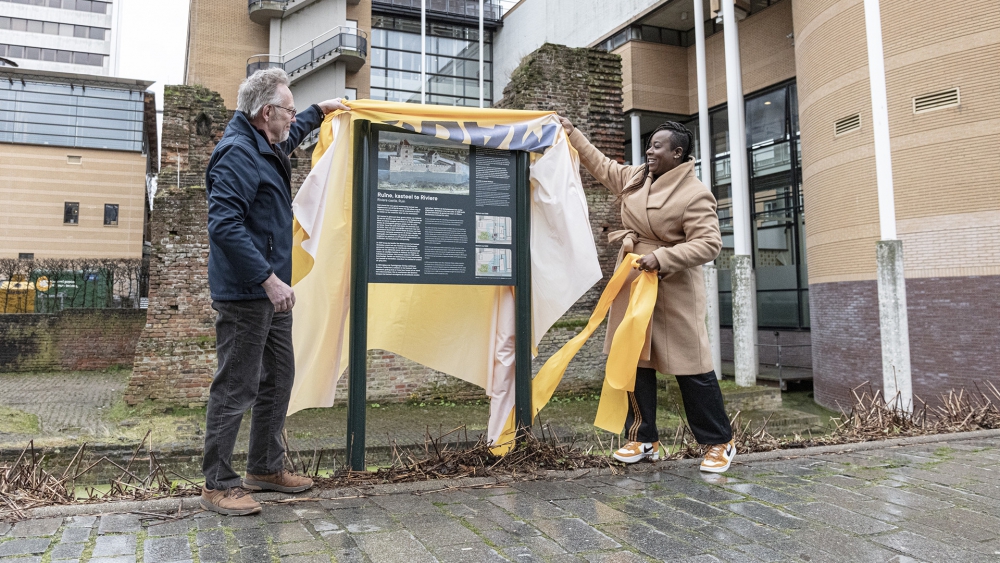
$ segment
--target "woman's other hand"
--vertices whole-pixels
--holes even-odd
[[[565,131],[567,135],[571,134],[575,128],[573,124],[566,118],[561,116],[557,116]]]
[[[638,269],[644,271],[658,272],[660,266],[658,260],[654,254],[650,253],[643,256],[637,261]]]

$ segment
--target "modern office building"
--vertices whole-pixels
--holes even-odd
[[[145,91],[153,82],[5,67],[0,67],[0,258],[40,259],[45,258],[142,258],[147,212],[147,174],[157,171],[156,113],[153,94]]]
[[[260,68],[279,66],[289,72],[297,104],[302,106],[335,96],[417,102],[421,99],[420,38],[421,0],[248,0],[248,6],[204,0],[192,0],[187,63],[187,83],[205,86],[221,93],[229,108],[234,108],[237,85],[250,73]],[[479,0],[426,0],[426,27],[427,82],[424,92],[426,103],[479,106]],[[484,1],[484,102],[488,107],[494,97],[492,74],[492,34],[501,24],[502,6],[495,0]]]
[[[110,76],[117,75],[119,48],[119,24],[122,0],[0,0],[0,56],[10,59],[24,69]]]
[[[828,406],[849,405],[851,387],[872,380],[877,390],[882,379],[876,263],[879,217],[863,0],[752,0],[738,25],[746,130],[751,230],[761,357],[772,357],[776,331],[783,343],[812,344],[799,351],[787,348],[783,364],[812,365],[817,400]],[[988,0],[954,4],[945,11],[930,1],[880,0],[898,230],[904,251],[913,389],[916,396],[932,401],[939,392],[995,377],[993,366],[1000,362],[1000,300],[995,299],[1000,283],[1000,123],[996,109],[1000,103],[1000,16]],[[722,325],[731,323],[729,262],[733,254],[731,173],[724,40],[721,18],[695,22],[692,0],[611,3],[574,0],[524,0],[508,12],[494,41],[497,68],[495,98],[522,55],[547,42],[606,49],[622,57],[627,136],[644,144],[657,124],[667,119],[684,122],[698,136],[695,25],[704,25],[711,154],[703,155],[695,142],[699,166],[709,166],[725,242],[719,265]],[[703,14],[711,14],[710,1],[704,0]]]
[[[741,0],[738,26],[750,195],[749,220],[761,359],[774,363],[774,343],[784,345],[783,365],[812,368],[817,400],[828,406],[849,403],[849,389],[865,381],[882,382],[876,263],[879,217],[863,0]],[[1000,72],[1000,14],[990,0],[978,0],[947,6],[925,0],[880,0],[895,190],[896,227],[904,250],[913,392],[926,401],[944,389],[966,387],[991,376],[1000,358],[1000,148]],[[483,75],[485,100],[500,101],[509,77],[524,57],[547,43],[604,49],[621,56],[626,136],[642,145],[663,120],[683,121],[696,135],[694,153],[718,200],[725,247],[718,261],[724,345],[732,318],[730,268],[734,252],[732,175],[726,82],[725,29],[710,0],[632,0],[624,3],[587,0],[522,0],[511,7],[486,1]],[[292,18],[326,10],[323,5],[347,0],[250,1],[249,10],[193,0],[188,81],[220,90],[230,106],[251,55],[268,53],[267,63],[290,64],[310,38],[342,26],[359,29],[355,45],[368,48],[314,63],[299,79],[302,92],[356,93],[358,97],[404,101],[420,101],[420,0],[366,0],[336,8],[306,33],[291,24]],[[427,102],[460,105],[478,105],[478,2],[474,0],[427,0]],[[700,154],[695,25],[704,28],[710,154]],[[325,72],[331,75],[319,90],[305,87]],[[629,140],[624,151],[630,161],[643,158]],[[695,21],[694,1],[703,1],[704,21]],[[210,61],[211,69],[194,73],[196,59]],[[365,60],[356,73],[348,68],[347,58]],[[265,4],[271,7],[269,22],[261,20]]]

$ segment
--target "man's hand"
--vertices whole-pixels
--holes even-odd
[[[336,98],[324,101],[317,104],[326,115],[336,110],[349,111],[351,108],[344,104],[340,98]]]
[[[575,128],[573,124],[566,118],[561,116],[557,116],[565,131],[567,135],[571,134]]]
[[[281,312],[290,311],[295,303],[295,297],[293,289],[278,278],[273,273],[261,284],[267,294],[269,299],[275,308],[275,312]]]
[[[660,266],[658,260],[654,254],[650,253],[643,256],[637,261],[639,270],[646,271],[658,272]]]

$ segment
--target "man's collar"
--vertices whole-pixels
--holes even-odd
[[[245,112],[239,111],[237,113],[245,123],[247,128],[255,133],[255,138],[259,152],[263,154],[276,154],[275,150],[268,140],[266,133],[254,125],[251,121],[248,115]]]

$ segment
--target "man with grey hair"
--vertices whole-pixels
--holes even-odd
[[[205,509],[229,515],[254,514],[262,509],[247,490],[269,490],[292,493],[304,491],[313,485],[311,480],[284,470],[283,428],[294,377],[294,361],[291,337],[292,313],[295,297],[291,282],[292,223],[290,154],[309,133],[319,126],[328,112],[350,109],[338,99],[327,100],[296,113],[287,75],[282,69],[272,68],[256,72],[242,83],[238,91],[237,110],[212,155],[206,173],[210,254],[208,268],[212,305],[217,312],[216,329],[218,367],[211,385],[207,411],[203,468],[205,482],[200,503]],[[246,475],[243,480],[232,468],[231,459],[243,415],[248,409],[252,410]]]

